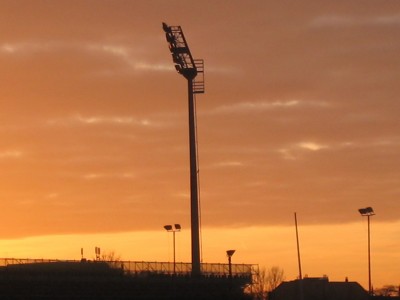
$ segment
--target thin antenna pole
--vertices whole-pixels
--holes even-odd
[[[298,227],[297,220],[297,216],[296,212],[294,213],[295,221],[296,234],[297,250],[298,259],[299,277],[299,295],[298,299],[302,300],[304,299],[303,290],[302,270],[301,267],[300,248],[299,244]]]
[[[297,216],[296,212],[294,213],[295,221],[296,234],[297,250],[298,261],[299,275],[299,279],[302,280],[302,273],[301,264],[300,251],[299,240],[298,231]]]

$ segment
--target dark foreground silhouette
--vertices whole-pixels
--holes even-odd
[[[252,281],[250,276],[202,276],[194,277],[187,275],[170,275],[148,272],[142,272],[126,274],[123,269],[110,267],[106,262],[51,262],[49,263],[17,264],[0,267],[0,299],[179,299],[192,299],[196,300],[219,299],[250,299],[243,292],[243,288]]]

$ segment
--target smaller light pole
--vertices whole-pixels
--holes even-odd
[[[229,277],[232,278],[232,267],[231,258],[235,252],[235,250],[227,250],[226,252],[228,257],[229,271]]]
[[[371,268],[370,249],[370,217],[376,214],[374,212],[372,208],[373,207],[367,207],[358,210],[361,215],[361,216],[365,216],[367,217],[368,227],[368,270],[369,294],[372,295],[372,291],[371,274]]]
[[[175,233],[181,231],[181,225],[179,224],[174,224],[174,229],[172,225],[165,225],[164,227],[166,231],[174,233],[173,234],[173,273],[175,276],[176,270],[176,260],[175,243]]]

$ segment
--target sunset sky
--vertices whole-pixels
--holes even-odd
[[[184,230],[177,235],[177,260],[190,261],[189,161],[186,80],[175,72],[161,24],[181,25],[194,57],[204,59],[206,93],[197,97],[197,111],[204,262],[226,262],[225,250],[236,249],[233,263],[253,263],[265,267],[278,266],[284,269],[287,280],[294,280],[298,274],[293,213],[297,211],[304,274],[314,277],[326,274],[332,280],[343,280],[347,276],[367,288],[367,221],[356,210],[371,205],[377,214],[371,218],[373,287],[400,283],[400,83],[400,2],[396,0],[279,1],[105,0],[88,1],[58,0],[0,0],[0,257],[61,258],[80,259],[80,247],[85,247],[88,258],[94,256],[94,246],[120,254],[126,260],[170,261],[172,236],[164,231],[163,224],[180,223]]]

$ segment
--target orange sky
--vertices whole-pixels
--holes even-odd
[[[99,235],[106,247],[117,244],[125,259],[152,259],[145,254],[154,252],[154,260],[165,260],[163,224],[181,223],[184,228],[189,228],[189,168],[186,81],[174,71],[160,22],[182,26],[194,56],[205,60],[206,93],[197,100],[204,258],[224,262],[224,248],[238,248],[237,258],[244,262],[283,266],[287,271],[287,280],[296,277],[293,212],[297,212],[306,238],[319,243],[303,243],[311,276],[331,275],[339,281],[347,276],[366,285],[366,223],[357,212],[358,207],[372,206],[377,214],[372,218],[376,284],[398,284],[400,280],[399,250],[400,140],[399,95],[400,5],[398,1],[190,1],[63,1],[27,1],[0,1],[0,208],[1,256],[57,256],[55,244],[62,240],[70,249],[60,249],[59,256],[76,255],[84,240],[96,239],[91,246],[100,246]],[[189,260],[189,233],[182,232],[182,259]],[[137,235],[138,242],[124,245],[125,236]],[[148,242],[140,237],[149,231],[152,237]],[[259,250],[252,249],[253,240]]]

